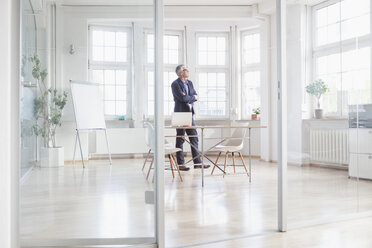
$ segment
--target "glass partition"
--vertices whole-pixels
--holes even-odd
[[[32,76],[32,65],[28,58],[34,54],[37,46],[36,21],[31,3],[26,0],[22,6],[21,16],[22,18],[22,33],[21,52],[22,56],[21,61],[21,74],[20,97],[20,102],[21,110],[20,108],[21,130],[20,129],[21,137],[21,171],[20,175],[22,179],[35,164],[37,153],[37,140],[32,130],[32,126],[35,124],[34,111],[34,101],[37,93],[35,80]]]
[[[372,210],[368,193],[372,186],[369,170],[371,163],[370,125],[371,83],[371,0],[354,1],[346,0],[326,1],[316,5],[296,4],[287,4],[287,54],[288,146],[288,228],[335,221],[348,217],[357,216],[362,212]]]
[[[111,4],[104,1],[38,1],[22,0],[22,89],[21,96],[22,142],[21,160],[22,174],[35,163],[21,183],[21,222],[20,235],[22,247],[48,247],[53,246],[74,247],[139,245],[154,247],[156,242],[155,179],[154,148],[148,140],[155,136],[155,131],[144,124],[148,112],[155,113],[154,104],[148,106],[146,72],[151,70],[141,49],[146,45],[145,32],[154,33],[154,6],[152,1],[143,1],[127,5],[123,3]],[[154,58],[155,47],[149,52]],[[98,124],[97,120],[104,120]]]
[[[204,187],[202,183],[203,172],[193,164],[191,151],[187,137],[183,145],[185,166],[191,167],[188,171],[181,171],[183,182],[171,176],[170,165],[167,161],[164,165],[170,169],[165,171],[165,213],[166,221],[165,232],[166,244],[170,247],[186,246],[195,247],[209,243],[216,244],[225,240],[254,236],[277,231],[277,165],[270,162],[270,112],[269,95],[271,82],[268,73],[269,56],[275,52],[269,41],[270,20],[248,16],[242,20],[237,21],[234,14],[241,6],[230,6],[226,10],[221,6],[208,6],[204,8],[212,13],[209,18],[202,17],[198,14],[199,6],[187,6],[183,14],[183,7],[178,7],[182,17],[174,19],[174,13],[165,16],[164,31],[164,87],[165,115],[169,114],[169,120],[165,125],[171,125],[170,115],[174,107],[174,100],[170,86],[178,77],[174,72],[178,64],[187,64],[190,79],[200,99],[193,103],[195,125],[206,127],[197,129],[199,150],[203,148],[206,155],[203,162],[210,167],[204,169]],[[168,142],[174,146],[177,142],[175,129],[168,128],[164,130]],[[218,150],[215,146],[222,143],[226,145],[226,141],[231,142],[234,150]],[[218,15],[219,11],[226,12],[226,19],[220,19]],[[231,126],[245,126],[241,128],[231,128]],[[213,166],[216,162],[221,169]],[[212,22],[208,18],[219,19]],[[252,126],[250,131],[246,126]],[[249,169],[251,158],[251,172]]]

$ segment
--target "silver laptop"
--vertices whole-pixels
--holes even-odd
[[[192,126],[192,112],[173,112],[172,114],[171,125],[175,127],[183,127]]]

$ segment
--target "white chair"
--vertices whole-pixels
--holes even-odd
[[[145,129],[145,138],[146,144],[149,148],[148,152],[143,165],[142,170],[143,171],[147,162],[148,158],[150,157],[151,151],[154,151],[155,147],[154,133],[154,129],[151,123],[147,122],[144,123]],[[152,158],[151,165],[152,167],[153,160]]]
[[[248,128],[236,128],[233,133],[231,137],[232,138],[227,138],[222,144],[218,145],[213,149],[220,152],[219,153],[216,161],[215,164],[217,164],[218,161],[220,157],[221,153],[225,153],[224,171],[226,172],[227,163],[228,159],[228,154],[232,152],[232,157],[233,163],[234,173],[236,173],[235,160],[235,153],[238,153],[247,174],[247,176],[250,176],[248,172],[247,168],[242,155],[240,151],[243,149],[244,145],[244,140],[247,129]],[[211,175],[213,175],[216,166],[217,165],[215,165],[212,170]]]
[[[177,170],[181,182],[183,181],[179,168],[177,161],[174,155],[175,154],[179,151],[181,151],[181,149],[180,148],[176,148],[165,140],[164,150],[164,154],[168,157],[170,164],[170,168],[172,172],[172,177],[175,178],[174,171],[175,170]],[[143,171],[144,169],[147,161],[150,155],[151,151],[154,151],[155,145],[155,138],[154,140],[155,134],[154,129],[151,123],[146,123],[146,144],[150,147],[144,163],[142,169]],[[151,170],[153,165],[154,158],[153,156],[147,173],[146,179],[148,180],[150,173]]]

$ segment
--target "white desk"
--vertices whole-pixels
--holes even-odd
[[[207,129],[221,129],[244,128],[248,128],[249,149],[249,180],[251,183],[251,176],[252,178],[251,169],[251,129],[268,128],[265,126],[213,126],[209,125],[211,126],[200,126],[180,127],[176,127],[168,126],[164,128],[179,129],[200,129],[201,131],[201,135],[200,133],[201,139],[201,151],[198,151],[201,153],[202,163],[202,187],[204,187],[204,159],[205,155],[204,148],[204,130]],[[213,146],[206,151],[208,151],[212,149],[219,144],[223,142],[221,141]],[[217,165],[218,168],[225,173],[227,173],[223,170]],[[173,136],[171,137],[175,137],[177,136]],[[214,163],[213,160],[212,163]],[[183,136],[184,137],[187,135]]]

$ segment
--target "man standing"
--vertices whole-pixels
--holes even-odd
[[[199,99],[191,81],[188,80],[189,74],[189,70],[185,65],[181,64],[176,67],[176,72],[178,79],[173,82],[171,86],[174,99],[175,103],[174,112],[192,112],[192,115],[194,115],[193,103]],[[201,168],[201,159],[199,155],[198,148],[198,140],[197,133],[196,129],[177,129],[177,136],[184,136],[186,132],[189,137],[190,143],[192,144],[191,148],[194,165],[194,168]],[[183,148],[184,138],[180,137],[176,137],[176,147],[181,149],[181,151],[177,152],[177,161],[179,165],[180,170],[190,170],[184,163],[184,157]],[[194,116],[192,120],[192,125],[195,127]],[[204,168],[208,168],[210,165],[204,165]]]

